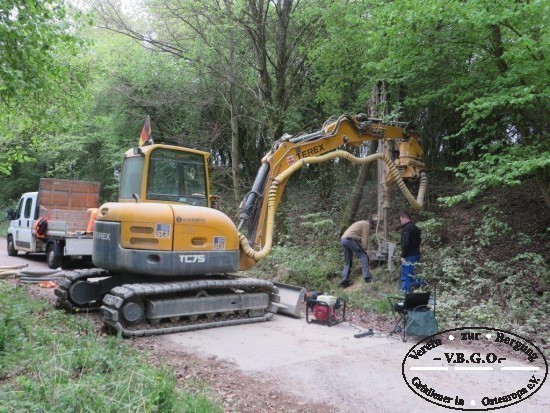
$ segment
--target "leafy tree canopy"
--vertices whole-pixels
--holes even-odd
[[[452,203],[468,199],[490,186],[516,183],[524,176],[535,173],[539,176],[542,190],[548,200],[548,154],[548,123],[550,66],[547,59],[549,40],[547,24],[550,14],[549,3],[539,1],[519,2],[512,0],[463,1],[453,0],[407,0],[396,2],[377,2],[366,0],[350,3],[346,10],[336,9],[325,16],[329,40],[319,42],[313,56],[325,57],[320,70],[329,89],[344,90],[354,76],[341,76],[343,69],[349,67],[348,73],[371,77],[363,80],[364,85],[383,79],[392,87],[394,108],[414,115],[418,124],[424,129],[424,146],[430,149],[432,159],[453,152],[455,161],[469,160],[453,170],[461,177],[465,177],[473,187],[468,193],[445,200]],[[320,87],[319,99],[332,101],[326,87]],[[451,168],[458,165],[445,162]],[[514,168],[503,166],[512,163]]]
[[[75,34],[77,22],[82,16],[79,12],[69,16],[62,2],[57,0],[44,0],[39,2],[30,0],[5,0],[0,3],[0,146],[0,173],[10,174],[13,163],[27,161],[32,158],[31,150],[38,136],[48,129],[60,127],[58,120],[65,116],[60,113],[77,95],[81,85],[85,81],[84,70],[73,65],[71,57],[76,55],[83,44]]]

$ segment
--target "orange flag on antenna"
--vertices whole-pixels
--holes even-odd
[[[141,134],[139,140],[139,145],[140,147],[145,145],[152,144],[153,144],[152,136],[151,133],[152,133],[150,120],[150,116],[148,115],[147,115],[144,126],[141,132]]]

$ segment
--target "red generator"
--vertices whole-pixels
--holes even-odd
[[[340,323],[345,320],[345,311],[346,303],[344,299],[337,297],[326,295],[322,295],[316,292],[309,292],[305,294],[306,308],[306,321],[308,324],[313,322],[323,324],[330,326]]]

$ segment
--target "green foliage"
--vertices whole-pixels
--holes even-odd
[[[80,95],[82,84],[86,82],[86,69],[78,65],[73,57],[86,45],[75,35],[83,19],[80,13],[68,14],[62,2],[55,0],[49,0],[38,2],[23,0],[6,0],[0,4],[0,60],[2,64],[0,68],[0,174],[10,175],[14,164],[29,162],[35,159],[35,144],[49,132],[62,130],[66,115],[65,111],[72,112],[72,106]]]
[[[502,212],[497,210],[494,206],[483,206],[482,209],[485,213],[482,218],[481,225],[475,228],[474,234],[478,243],[481,247],[488,247],[493,239],[510,233],[512,229],[509,225],[499,219],[496,215],[502,215]]]
[[[429,249],[423,253],[423,258],[418,267],[425,279],[438,283],[438,317],[441,329],[462,326],[489,326],[514,330],[521,334],[525,334],[536,341],[547,340],[548,326],[543,320],[549,309],[545,291],[550,283],[550,272],[547,263],[541,255],[534,253],[522,253],[510,258],[498,262],[476,255],[476,247],[463,245],[436,249]]]
[[[550,272],[544,257],[536,253],[521,253],[507,258],[507,250],[502,250],[498,261],[489,258],[486,254],[487,248],[499,249],[503,240],[511,237],[529,244],[531,240],[524,234],[512,234],[511,227],[506,222],[506,216],[494,206],[488,205],[481,208],[482,215],[479,224],[472,228],[472,237],[466,237],[452,246],[444,246],[434,243],[429,228],[437,228],[445,225],[444,221],[430,218],[426,227],[423,220],[419,224],[423,229],[423,236],[428,242],[423,244],[422,260],[417,266],[417,272],[432,283],[437,282],[438,292],[438,318],[441,328],[449,328],[461,326],[489,326],[514,330],[544,344],[547,340],[548,326],[543,320],[548,311],[547,295],[546,291],[550,281]]]
[[[316,290],[329,291],[335,285],[335,278],[339,279],[341,268],[341,249],[334,222],[331,218],[327,218],[327,214],[322,212],[297,213],[297,209],[303,211],[303,205],[290,206],[285,202],[278,209],[290,209],[282,216],[277,216],[278,221],[281,217],[284,222],[277,221],[278,230],[282,226],[288,229],[283,235],[278,237],[278,242],[265,260],[259,262],[258,267],[251,273],[267,274],[269,278],[288,283],[303,286],[309,289]]]
[[[96,336],[94,325],[85,319],[68,315],[53,309],[49,303],[28,298],[23,288],[0,282],[0,298],[2,305],[0,312],[0,379],[0,412],[23,411],[124,412],[170,412],[193,411],[203,412],[220,411],[219,407],[202,396],[190,396],[177,389],[174,374],[166,369],[148,366],[137,352],[131,349],[118,337]]]
[[[473,161],[464,161],[458,167],[448,169],[455,172],[457,177],[461,178],[470,188],[464,192],[456,195],[440,198],[439,201],[448,206],[454,205],[462,201],[471,201],[482,192],[491,187],[509,186],[520,185],[523,177],[537,172],[541,172],[550,168],[550,151],[547,141],[523,146],[515,145],[508,147],[497,145],[488,146],[486,151],[480,158]]]
[[[3,237],[4,236],[8,233],[8,229],[10,226],[10,222],[6,219],[1,219],[0,222],[0,235],[1,233]],[[7,209],[0,209],[0,213],[2,213]]]
[[[62,2],[55,0],[45,0],[38,2],[23,0],[4,0],[0,7],[0,59],[3,63],[0,69],[0,95],[4,104],[12,103],[25,107],[26,103],[23,99],[41,99],[40,95],[57,89],[56,83],[69,73],[63,66],[61,61],[63,53],[75,53],[78,45],[77,39],[71,33],[70,21]]]
[[[336,4],[323,12],[326,33],[307,50],[312,62],[318,100],[332,110],[348,110],[359,102],[364,106],[372,97],[375,81],[383,80],[387,86],[387,94],[381,97],[391,113],[416,122],[422,133],[426,158],[430,166],[441,165],[466,181],[469,189],[462,194],[443,198],[444,202],[451,204],[472,199],[489,187],[516,184],[530,174],[545,171],[540,185],[549,199],[547,122],[545,116],[549,109],[548,90],[548,33],[549,5],[543,1],[519,2],[512,0],[471,1],[411,0],[396,2],[363,1],[347,3],[345,9]]]
[[[267,272],[275,279],[286,283],[303,286],[308,289],[315,290],[330,291],[334,286],[336,277],[338,277],[341,264],[340,261],[340,250],[337,244],[333,244],[322,249],[311,246],[306,249],[299,246],[275,246],[266,260],[262,261],[258,267],[258,271]]]
[[[369,284],[364,284],[362,280],[357,282],[363,283],[360,288],[350,289],[345,289],[337,292],[339,296],[344,298],[349,309],[358,308],[368,312],[373,312],[378,314],[387,315],[391,314],[391,309],[390,304],[387,298],[388,294],[393,294],[395,285],[394,283],[388,283],[385,278],[381,277],[379,273],[375,274],[379,280],[375,283]]]
[[[300,245],[307,243],[313,240],[313,246],[330,244],[335,238],[335,223],[331,218],[327,218],[326,212],[313,212],[297,216],[289,216],[287,219],[287,225],[298,226],[300,237],[294,241]]]
[[[343,7],[336,1],[302,2],[289,13],[286,42],[280,42],[281,28],[274,3],[266,3],[265,26],[256,27],[246,2],[148,2],[150,21],[145,26],[138,16],[119,15],[120,23],[135,24],[134,38],[154,40],[148,47],[110,31],[84,30],[89,16],[67,11],[61,2],[50,0],[38,4],[23,0],[9,0],[0,7],[1,71],[0,172],[29,178],[23,165],[35,162],[34,180],[42,175],[100,180],[110,200],[115,193],[120,154],[134,144],[146,113],[153,119],[153,136],[156,142],[172,142],[211,149],[215,165],[231,166],[231,112],[238,108],[239,164],[245,181],[267,149],[268,134],[283,124],[292,131],[320,125],[327,113],[365,112],[377,81],[383,80],[388,87],[384,102],[393,116],[415,121],[422,133],[428,167],[447,165],[469,185],[469,191],[442,199],[448,204],[469,200],[491,186],[516,185],[528,174],[542,174],[541,186],[548,188],[548,140],[544,114],[548,112],[547,35],[548,6],[543,2],[496,1],[474,2],[431,0],[395,2],[354,1]],[[326,164],[311,181],[326,198],[333,192],[333,170]],[[262,28],[267,35],[264,51],[255,49]],[[104,17],[103,25],[112,26],[117,22]]]
[[[444,232],[445,228],[444,223],[439,219],[433,217],[418,222],[417,225],[422,231],[422,242],[424,246],[437,247],[441,245]]]
[[[323,19],[325,33],[315,39],[312,44],[307,50],[309,61],[314,69],[312,75],[315,87],[313,91],[317,100],[327,113],[335,114],[344,113],[360,113],[366,110],[365,104],[369,99],[374,80],[370,79],[371,72],[365,70],[366,62],[365,57],[367,50],[373,46],[371,40],[363,34],[359,35],[365,23],[364,15],[365,7],[370,7],[369,2],[348,2],[344,8],[339,2],[330,2],[320,17]]]

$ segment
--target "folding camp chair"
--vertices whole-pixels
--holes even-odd
[[[390,334],[399,333],[405,343],[410,335],[417,336],[428,336],[437,333],[438,329],[435,317],[436,311],[436,293],[434,288],[434,299],[430,302],[431,292],[410,293],[403,296],[388,296],[388,298],[396,323]]]

